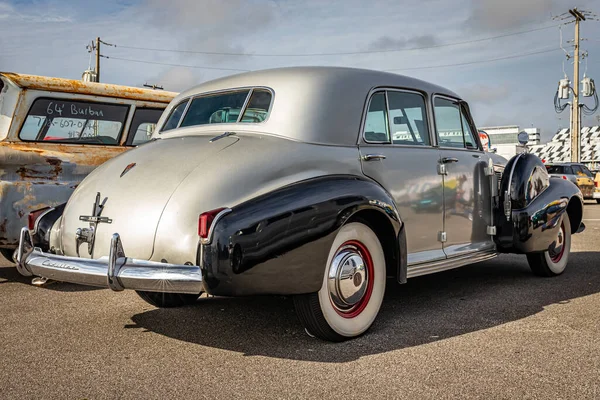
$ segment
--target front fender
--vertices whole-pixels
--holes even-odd
[[[502,179],[501,190],[502,201],[497,213],[498,226],[496,240],[499,252],[519,253],[544,252],[556,238],[561,223],[565,212],[569,212],[572,233],[576,233],[581,222],[582,214],[576,210],[582,210],[583,204],[583,197],[577,186],[566,180],[549,177],[543,164],[539,158],[531,154],[522,154],[513,158],[507,165]]]
[[[216,224],[211,244],[201,246],[199,255],[206,292],[217,295],[284,294],[287,295],[317,292],[321,287],[331,245],[339,228],[356,213],[363,210],[374,210],[386,218],[393,228],[396,238],[400,236],[402,224],[391,196],[375,182],[356,176],[327,176],[307,180],[279,189],[238,205]]]

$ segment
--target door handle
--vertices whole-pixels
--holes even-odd
[[[362,156],[362,158],[363,161],[368,161],[381,160],[386,159],[386,157],[385,155],[377,154],[369,154]]]
[[[443,164],[450,163],[455,163],[459,161],[458,158],[450,157],[444,157],[441,159],[441,163]]]

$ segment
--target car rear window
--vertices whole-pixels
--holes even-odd
[[[564,173],[564,167],[562,166],[550,165],[549,164],[546,168],[549,174],[560,174]]]
[[[179,127],[186,127],[211,124],[230,123],[259,123],[266,120],[272,103],[272,93],[265,89],[257,88],[253,89],[244,89],[198,96],[192,99],[186,111],[187,101],[181,103],[175,107],[161,131],[165,131]]]
[[[19,138],[24,141],[51,142],[82,144],[118,145],[130,106],[113,104],[81,101],[74,101],[62,99],[40,98],[35,100],[19,133]]]

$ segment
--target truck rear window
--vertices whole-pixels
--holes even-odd
[[[24,141],[57,142],[62,143],[85,144],[118,145],[128,113],[129,106],[104,103],[89,102],[60,99],[41,98],[35,100],[19,133],[20,139]]]

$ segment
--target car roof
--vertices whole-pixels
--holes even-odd
[[[19,88],[26,89],[92,95],[143,101],[169,103],[177,94],[173,92],[140,88],[113,84],[89,82],[78,80],[7,72],[0,72],[0,78],[7,80]]]
[[[377,88],[396,88],[417,90],[428,96],[440,94],[460,99],[454,92],[437,85],[407,76],[379,71],[340,67],[287,67],[249,72],[225,77],[198,85],[181,93],[170,105],[165,115],[181,100],[201,94],[238,88],[263,87],[271,89],[274,94],[273,105],[267,120],[259,124],[242,124],[245,131],[257,131],[285,136],[295,140],[316,143],[344,145],[355,145],[357,140],[365,105],[371,90]],[[215,126],[205,126],[196,127],[198,131],[207,130],[214,130]],[[175,130],[168,133],[178,135]],[[238,129],[229,127],[223,129]]]

